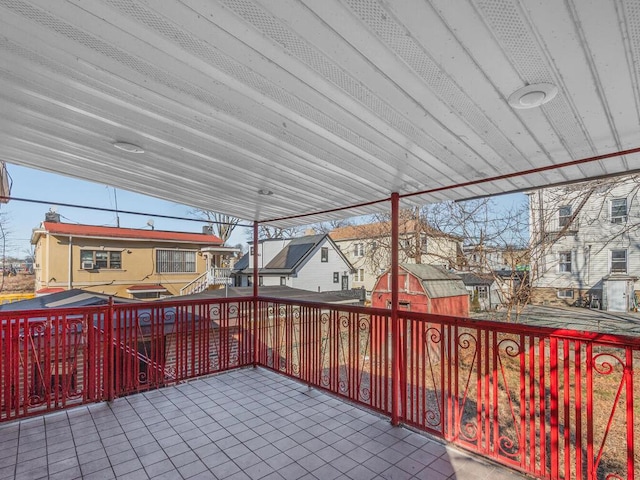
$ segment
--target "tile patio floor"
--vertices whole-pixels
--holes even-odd
[[[502,480],[527,478],[507,469],[493,465],[405,428],[391,427],[389,420],[264,369],[247,368],[193,381],[180,385],[117,399],[112,403],[94,404],[0,426],[0,479],[78,478],[93,479],[253,479],[409,479]]]

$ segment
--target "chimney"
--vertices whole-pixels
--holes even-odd
[[[45,221],[48,222],[56,223],[60,223],[60,214],[59,214],[55,211],[51,209],[45,214]]]
[[[213,225],[204,225],[202,228],[202,233],[206,235],[213,235]]]

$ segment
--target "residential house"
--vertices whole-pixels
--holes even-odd
[[[636,176],[621,177],[553,188],[547,188],[529,193],[532,261],[532,302],[543,304],[565,304],[588,305],[613,311],[626,311],[636,308],[635,294],[637,277],[640,270],[640,233],[637,228],[636,220],[640,215],[640,209],[637,196],[639,184]]]
[[[469,315],[469,295],[461,278],[441,267],[424,264],[400,264],[399,269],[399,283],[398,292],[400,309],[416,312],[466,317]],[[372,308],[390,308],[391,302],[391,279],[390,270],[386,270],[377,280],[372,293]]]
[[[462,272],[457,274],[462,280],[470,296],[470,307],[471,311],[482,311],[493,310],[499,307],[502,303],[502,293],[499,284],[499,277],[497,278],[492,274],[483,274],[468,272]]]
[[[390,266],[391,250],[391,222],[377,222],[367,224],[347,226],[334,229],[330,234],[331,238],[354,266],[353,288],[365,288],[369,296],[373,289],[379,276]],[[460,255],[460,239],[423,224],[413,219],[399,221],[399,261],[403,263],[418,263],[442,266],[447,269],[453,267],[458,263]]]
[[[35,288],[37,296],[76,288],[128,298],[145,299],[176,295],[200,278],[211,277],[211,283],[201,282],[201,289],[216,283],[221,284],[229,280],[229,268],[226,276],[217,269],[224,266],[229,256],[235,249],[226,248],[217,236],[208,234],[125,228],[61,223],[57,214],[49,212],[45,221],[33,230],[31,242],[35,247]],[[192,288],[188,293],[194,293]]]
[[[320,292],[342,290],[348,290],[351,286],[349,280],[353,267],[349,261],[327,234],[318,234],[289,239],[267,239],[259,241],[257,247],[259,278],[260,286],[268,286],[281,285],[304,290]],[[234,266],[233,273],[235,286],[243,287],[251,285],[253,280],[253,256],[256,251],[255,246],[251,244],[249,253],[245,254]]]

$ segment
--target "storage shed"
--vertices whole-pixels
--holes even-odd
[[[400,264],[399,269],[399,309],[416,312],[458,316],[469,316],[469,295],[461,278],[440,267],[424,264]],[[391,279],[390,270],[386,270],[378,279],[372,294],[372,306],[378,308],[391,308]]]

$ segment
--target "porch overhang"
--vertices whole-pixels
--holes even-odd
[[[459,2],[411,0],[397,2],[343,0],[322,2],[238,0],[186,3],[170,1],[147,4],[129,0],[107,2],[87,1],[0,0],[0,80],[0,160],[106,184],[184,204],[283,227],[388,210],[387,200],[394,191],[409,205],[476,197],[638,171],[640,138],[638,65],[640,61],[638,2],[529,2],[491,0]],[[514,102],[513,94],[527,85],[529,90]],[[297,215],[324,212],[301,220]],[[537,108],[520,108],[548,100]]]

